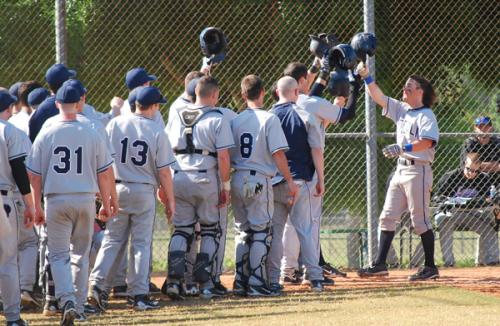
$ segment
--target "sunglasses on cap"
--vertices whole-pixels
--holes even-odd
[[[487,116],[483,116],[475,119],[475,124],[476,126],[481,125],[491,125],[491,118]]]

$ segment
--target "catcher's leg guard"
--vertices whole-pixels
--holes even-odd
[[[236,261],[235,280],[240,281],[247,285],[250,272],[249,274],[249,254],[251,238],[251,234],[246,231],[239,231],[239,232],[236,238]]]
[[[168,275],[169,279],[174,280],[183,280],[186,267],[186,253],[189,249],[190,244],[191,244],[194,232],[194,224],[186,226],[176,226],[171,238],[169,246],[168,265]]]
[[[201,230],[201,237],[200,252],[197,257],[196,263],[194,269],[194,274],[195,280],[201,283],[207,282],[215,277],[216,273],[216,267],[217,253],[219,245],[220,230],[219,223],[213,224],[200,224]]]
[[[267,267],[266,263],[271,244],[272,236],[271,228],[268,227],[263,230],[257,231],[251,231],[252,235],[251,240],[249,254],[249,285],[267,286],[268,284]]]

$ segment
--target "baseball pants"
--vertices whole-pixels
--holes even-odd
[[[322,268],[319,265],[319,239],[316,235],[319,229],[319,217],[314,215],[311,204],[311,198],[314,193],[313,183],[299,180],[295,181],[299,188],[299,191],[294,205],[290,207],[288,204],[288,186],[284,183],[274,186],[274,213],[272,219],[273,238],[270,253],[268,259],[269,278],[271,283],[279,283],[281,260],[283,256],[283,235],[286,222],[289,218],[297,233],[300,245],[300,261],[306,266],[305,275],[305,279],[310,280],[323,280]]]
[[[89,255],[93,231],[93,226],[95,215],[95,194],[83,194],[52,195],[45,198],[46,205],[45,209],[47,220],[48,256],[55,287],[55,294],[62,308],[69,299],[74,302],[78,313],[83,313],[88,291],[89,259]]]
[[[0,284],[1,296],[3,303],[4,315],[7,321],[14,321],[20,319],[20,298],[19,275],[17,256],[18,252],[17,248],[18,238],[18,234],[17,215],[15,203],[11,192],[2,191],[2,198],[3,204],[0,209],[4,209],[11,231],[11,232],[2,236],[0,251],[1,249],[2,262],[0,265]]]
[[[103,290],[107,288],[107,279],[110,272],[115,265],[118,255],[130,237],[131,255],[129,259],[129,267],[127,277],[127,291],[130,296],[145,295],[149,294],[149,273],[151,252],[152,232],[156,207],[155,189],[153,185],[124,182],[117,184],[117,191],[120,208],[117,216],[108,221],[101,247],[97,256],[96,263],[90,277],[91,284]]]

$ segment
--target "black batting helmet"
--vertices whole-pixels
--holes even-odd
[[[217,55],[225,51],[227,44],[227,40],[223,32],[219,28],[213,27],[206,27],[200,34],[200,43],[202,51],[204,56],[209,57],[213,55]]]
[[[357,62],[357,57],[355,52],[353,48],[348,44],[338,44],[338,45],[329,50],[329,61],[330,67],[338,67],[347,70],[352,69],[356,66]]]
[[[356,54],[359,60],[366,61],[366,55],[371,56],[375,55],[376,45],[376,38],[374,34],[366,32],[362,33],[357,33],[352,39],[350,43]]]

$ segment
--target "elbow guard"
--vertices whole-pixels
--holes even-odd
[[[25,161],[25,156],[19,157],[10,161],[9,162],[12,171],[13,177],[20,192],[23,195],[29,194],[31,192],[29,180],[24,161]]]

